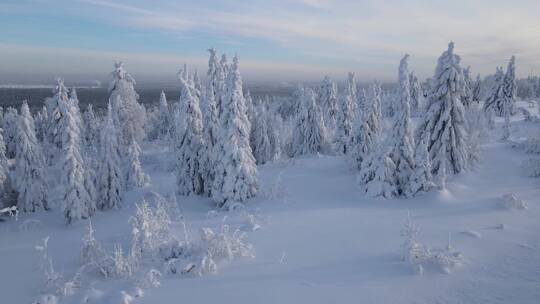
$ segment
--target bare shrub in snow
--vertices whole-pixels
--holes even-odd
[[[434,269],[446,273],[450,273],[453,268],[460,266],[464,263],[464,258],[461,252],[454,250],[450,244],[450,237],[447,246],[444,248],[432,248],[425,246],[418,241],[419,226],[412,221],[409,214],[401,232],[401,236],[405,238],[403,245],[402,244],[403,252],[402,259],[410,265],[411,265],[415,273],[419,275],[423,275],[425,269]]]
[[[51,295],[55,294],[59,296],[65,296],[74,294],[74,289],[81,286],[80,278],[81,274],[80,270],[70,279],[65,278],[62,274],[58,273],[54,268],[53,261],[48,251],[48,245],[49,237],[45,237],[39,245],[35,246],[38,257],[38,268],[42,273],[44,278],[43,289],[42,291],[47,295]]]
[[[234,258],[241,257],[254,257],[252,245],[247,242],[245,233],[237,229],[232,232],[228,225],[222,224],[219,231],[217,232],[210,228],[206,227],[201,229],[199,243],[183,242],[178,244],[183,247],[176,251],[182,252],[182,254],[167,260],[164,265],[164,272],[171,275],[198,276],[217,273],[219,264],[226,263],[230,263]]]
[[[98,274],[106,279],[110,278],[113,274],[114,265],[115,261],[112,256],[107,253],[103,248],[102,244],[94,238],[94,230],[89,220],[87,230],[87,234],[83,238],[83,242],[81,250],[81,259],[83,264],[82,268],[88,273],[92,273],[93,272]]]
[[[133,229],[133,238],[132,245],[138,247],[141,254],[152,256],[156,256],[158,254],[160,246],[169,242],[171,239],[170,225],[171,221],[164,204],[159,200],[154,208],[151,208],[147,201],[143,200],[142,202],[136,205],[137,210],[135,216],[131,217],[129,221],[132,225]]]
[[[162,276],[161,272],[157,270],[152,268],[146,272],[141,280],[140,279],[139,285],[140,287],[148,289],[149,288],[156,288],[160,286],[161,284],[160,280]]]

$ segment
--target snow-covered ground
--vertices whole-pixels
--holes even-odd
[[[434,191],[414,199],[373,199],[362,195],[347,162],[340,156],[316,156],[268,164],[259,168],[262,188],[259,196],[246,204],[246,212],[255,216],[260,229],[251,231],[245,211],[215,211],[214,203],[206,198],[177,196],[179,208],[193,236],[203,227],[219,227],[223,221],[246,232],[254,250],[255,258],[241,258],[221,267],[217,274],[198,277],[163,276],[160,287],[144,290],[144,297],[135,298],[134,303],[438,303],[538,303],[540,296],[540,188],[538,180],[525,176],[520,163],[531,156],[501,141],[500,122],[482,146],[482,158],[473,171],[449,179],[446,192]],[[18,220],[10,219],[0,224],[0,303],[31,303],[40,295],[43,284],[42,274],[36,268],[37,259],[34,247],[49,235],[49,249],[57,271],[67,276],[73,275],[80,265],[81,238],[85,234],[87,223],[83,220],[66,227],[59,207],[53,211],[19,215]],[[170,170],[171,153],[156,146],[145,146],[142,162],[151,179],[151,185],[125,194],[123,209],[97,213],[92,219],[96,237],[110,251],[116,242],[129,246],[132,231],[127,219],[135,213],[135,205],[152,190],[165,195],[175,192],[175,176]],[[465,263],[448,274],[436,268],[426,268],[423,275],[417,275],[409,265],[401,260],[403,238],[399,233],[409,213],[414,222],[420,226],[419,241],[428,246],[445,247],[448,243],[463,254]],[[121,292],[133,293],[136,278],[103,280],[96,277],[69,296],[60,299],[60,303],[95,303],[121,303]],[[517,118],[513,125],[512,139],[518,140],[538,131],[540,125]],[[512,192],[529,206],[524,210],[504,208],[502,197]],[[180,236],[183,232],[179,225],[173,225]]]

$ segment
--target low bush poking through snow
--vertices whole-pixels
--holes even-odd
[[[501,197],[502,205],[505,208],[511,210],[515,209],[519,210],[523,210],[528,208],[526,203],[521,199],[520,199],[513,193],[510,193],[506,194]]]
[[[405,239],[402,247],[403,251],[402,260],[408,263],[416,274],[423,275],[425,270],[432,269],[448,273],[454,268],[462,265],[464,261],[463,255],[458,251],[453,250],[450,244],[450,239],[446,248],[430,248],[425,246],[418,241],[419,226],[412,221],[409,214],[405,223],[401,231],[401,235]]]
[[[183,242],[179,243],[179,248],[175,251],[182,253],[167,260],[164,266],[165,273],[173,275],[194,276],[199,276],[217,273],[219,264],[220,265],[232,262],[235,258],[244,257],[254,258],[253,246],[246,241],[247,234],[237,229],[232,232],[228,225],[222,224],[218,233],[212,229],[207,227],[201,229],[199,242],[195,244],[190,242]]]
[[[39,245],[35,246],[35,249],[38,255],[38,269],[42,272],[44,279],[42,292],[44,292],[35,303],[57,303],[57,296],[65,296],[72,295],[75,289],[81,286],[80,278],[82,273],[82,269],[79,269],[75,275],[71,279],[67,279],[61,274],[57,272],[54,268],[52,257],[50,257],[48,250],[48,245],[49,237],[45,237]]]
[[[93,225],[89,220],[87,231],[82,240],[81,257],[81,266],[72,278],[68,280],[54,269],[52,259],[48,252],[48,237],[35,247],[39,255],[39,265],[45,279],[42,297],[35,303],[50,303],[42,301],[50,294],[55,301],[61,297],[74,294],[76,289],[86,286],[97,276],[103,279],[126,279],[138,288],[157,288],[164,274],[185,277],[216,274],[220,266],[227,264],[240,257],[254,257],[252,245],[246,241],[247,234],[238,229],[232,229],[225,222],[225,218],[218,229],[204,228],[200,230],[199,237],[192,240],[186,224],[181,215],[173,217],[180,222],[171,221],[170,213],[173,207],[161,196],[155,194],[155,202],[151,204],[144,200],[136,206],[136,214],[128,220],[132,226],[132,237],[129,249],[125,252],[121,243],[115,243],[110,250],[106,250],[104,245],[95,238]],[[257,216],[249,213],[244,208],[240,210],[246,221],[247,230],[254,231],[260,228]],[[126,293],[121,295],[123,303],[129,303],[138,296]],[[180,233],[175,234],[171,228],[173,224],[182,227]]]

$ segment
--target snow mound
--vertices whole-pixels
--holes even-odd
[[[459,233],[461,233],[461,234],[475,238],[480,238],[482,237],[480,233],[476,231],[472,230],[466,230]]]
[[[510,210],[514,209],[523,210],[528,208],[526,203],[521,199],[520,199],[513,193],[509,193],[504,195],[503,195],[501,199],[502,201],[502,206]]]
[[[39,297],[40,298],[32,303],[33,304],[57,304],[59,303],[57,297],[53,295],[47,294],[48,295],[43,295]]]

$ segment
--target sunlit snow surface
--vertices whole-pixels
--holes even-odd
[[[91,283],[76,289],[73,295],[58,299],[61,303],[120,303],[124,293],[129,293],[134,299],[132,303],[436,303],[539,303],[540,290],[540,181],[524,175],[521,162],[531,156],[501,140],[501,121],[483,145],[481,162],[470,172],[449,179],[447,192],[435,191],[413,199],[372,199],[362,195],[347,162],[340,156],[315,156],[267,164],[260,168],[261,195],[247,202],[246,211],[257,216],[258,229],[251,229],[243,211],[214,211],[214,205],[209,199],[177,197],[177,202],[191,233],[196,238],[201,227],[218,227],[224,221],[247,232],[249,241],[254,245],[255,258],[238,259],[220,268],[218,274],[188,278],[164,276],[159,287],[144,290],[144,296],[134,289],[136,278],[103,280],[96,277]],[[66,227],[59,207],[52,211],[18,215],[18,220],[10,219],[0,224],[0,303],[31,303],[41,294],[42,276],[36,269],[37,258],[34,247],[45,237],[49,236],[49,248],[57,271],[71,276],[80,265],[81,239],[86,229],[86,221],[80,221]],[[131,229],[127,220],[135,211],[134,204],[152,190],[165,195],[175,191],[175,177],[172,171],[173,155],[168,149],[153,143],[143,145],[142,163],[152,182],[151,186],[125,193],[123,209],[97,213],[92,219],[96,237],[111,251],[114,242],[129,246]],[[423,276],[416,275],[409,265],[401,261],[401,229],[409,211],[414,222],[420,226],[419,241],[432,247],[446,247],[450,237],[450,245],[464,254],[465,263],[448,274],[432,269],[426,269]],[[512,129],[512,139],[517,141],[529,136],[537,136],[540,124],[522,121],[522,116],[516,116]],[[502,195],[512,193],[527,204],[527,209],[507,208]],[[181,235],[180,226],[174,226]]]

